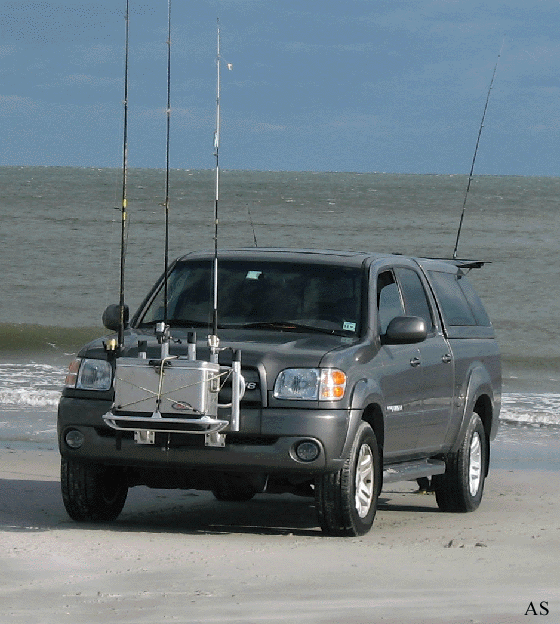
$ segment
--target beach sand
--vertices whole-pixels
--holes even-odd
[[[560,471],[495,468],[490,474],[481,508],[471,514],[451,514],[439,512],[433,496],[415,493],[415,483],[390,485],[383,491],[373,531],[361,538],[328,538],[319,532],[311,499],[261,494],[247,503],[219,503],[207,492],[133,489],[118,521],[103,525],[77,524],[68,518],[61,500],[58,477],[59,457],[55,448],[17,448],[6,443],[0,451],[0,620],[1,624],[126,623],[218,623],[425,624],[504,624],[533,621],[542,614],[546,623],[560,623],[560,501]]]

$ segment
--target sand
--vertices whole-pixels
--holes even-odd
[[[132,489],[123,513],[115,523],[98,525],[78,524],[69,519],[61,501],[58,478],[59,458],[56,449],[0,448],[0,620],[1,624],[126,623],[279,623],[364,624],[431,623],[500,624],[537,621],[560,624],[560,472],[553,470],[492,470],[481,507],[473,514],[440,513],[433,496],[414,493],[415,483],[391,485],[383,491],[373,531],[361,538],[328,538],[319,532],[311,499],[290,496],[259,495],[247,503],[219,503],[205,492]]]

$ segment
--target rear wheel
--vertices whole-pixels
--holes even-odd
[[[315,498],[320,526],[326,534],[337,536],[356,536],[365,534],[370,530],[375,517],[381,473],[380,456],[375,435],[369,424],[363,421],[358,428],[350,454],[341,470],[318,477],[315,484]]]
[[[71,518],[76,521],[100,522],[115,520],[122,510],[127,497],[128,487],[125,474],[123,468],[102,466],[94,464],[85,464],[62,458],[61,463],[61,486],[63,501],[66,509]]]
[[[478,413],[473,413],[471,417],[461,445],[457,452],[448,454],[446,458],[446,472],[442,475],[434,476],[433,485],[437,503],[441,510],[455,512],[468,512],[477,509],[482,499],[487,465],[488,449],[484,427]]]

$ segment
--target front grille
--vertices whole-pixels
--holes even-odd
[[[253,368],[242,368],[242,374],[245,380],[245,393],[241,403],[241,407],[264,407],[263,396],[266,397],[266,391],[263,395],[262,387],[263,383],[260,377],[258,370]],[[219,404],[228,404],[231,400],[231,379],[227,379],[219,394]]]

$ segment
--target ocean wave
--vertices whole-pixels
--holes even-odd
[[[66,373],[66,368],[42,363],[29,362],[25,363],[0,363],[0,407],[30,407],[48,409],[57,407]]]
[[[500,420],[509,423],[537,425],[560,425],[560,395],[535,395],[531,396],[518,394],[504,395]],[[46,390],[23,388],[0,388],[0,408],[20,407],[24,408],[31,407],[49,410],[56,410],[61,394],[61,390]]]
[[[560,425],[560,395],[551,393],[509,393],[502,396],[502,411],[500,417],[502,421],[514,423],[537,425]]]
[[[32,408],[55,412],[59,400],[67,371],[67,364],[70,358],[60,358],[61,364],[55,364],[33,361],[0,363],[0,409],[21,409]],[[505,392],[502,397],[502,407],[500,419],[505,422],[534,425],[549,425],[560,426],[560,394],[544,392]]]
[[[24,389],[12,389],[8,390],[0,389],[0,406],[14,407],[12,406],[23,407],[50,408],[56,408],[60,399],[61,391],[44,391]]]
[[[40,353],[45,352],[53,354],[68,351],[74,353],[84,344],[95,338],[110,333],[106,329],[99,327],[69,327],[47,326],[28,324],[0,323],[0,352],[31,352]]]

